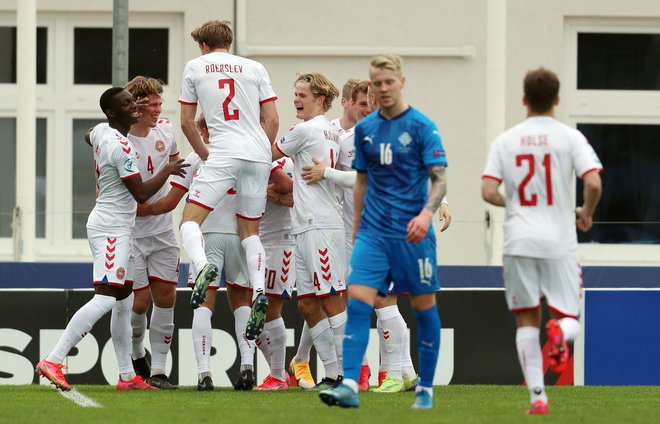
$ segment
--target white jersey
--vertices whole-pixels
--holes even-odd
[[[202,234],[213,233],[217,233],[238,234],[236,212],[237,203],[236,202],[236,190],[230,189],[227,194],[207,217],[201,227]],[[191,186],[193,178],[197,175],[199,169],[203,163],[200,157],[193,151],[186,158],[184,163],[191,165],[186,170],[186,175],[182,177],[175,175],[170,183],[172,185],[180,188],[187,192]]]
[[[340,152],[336,167],[337,170],[352,172],[353,170],[352,165],[355,153],[354,136],[354,127],[343,133],[340,139]],[[345,234],[348,237],[352,237],[353,228],[354,224],[353,219],[354,204],[353,192],[353,188],[346,188],[336,185],[336,191],[342,203],[342,215],[344,224]]]
[[[319,115],[310,120],[296,125],[280,140],[276,143],[276,147],[286,156],[295,157],[293,178],[294,192],[294,203],[292,219],[292,234],[298,234],[311,229],[330,228],[343,228],[340,204],[333,190],[335,185],[326,179],[317,183],[309,185],[301,177],[302,167],[314,165],[312,158],[316,158],[334,167],[339,155],[339,137],[336,129],[324,115]]]
[[[493,142],[483,176],[504,182],[506,194],[506,216],[504,224],[504,254],[509,255],[553,259],[575,256],[577,247],[573,191],[573,172],[581,177],[593,170],[602,171],[602,165],[592,147],[580,132],[549,117],[531,117],[503,133]]]
[[[271,202],[267,202],[265,212],[260,223],[260,238],[263,245],[293,244],[293,239],[291,236],[291,208],[283,205],[279,205]],[[286,157],[273,162],[271,168],[271,173],[278,169],[282,169],[286,173],[293,178],[294,167],[293,162],[290,158]]]
[[[336,118],[329,122],[336,128],[336,129],[339,135],[342,136],[345,131],[342,127],[341,124],[340,118]]]
[[[137,164],[144,181],[148,181],[161,171],[169,162],[171,158],[179,154],[172,126],[169,120],[159,119],[156,127],[151,129],[146,137],[140,137],[129,133],[128,137],[136,151]],[[159,215],[140,217],[136,217],[136,223],[134,231],[134,237],[139,238],[156,235],[173,230],[171,212]],[[147,202],[152,203],[167,195],[169,187],[165,183]]]
[[[205,116],[210,135],[209,160],[218,157],[241,159],[257,162],[269,163],[272,161],[270,141],[260,124],[260,104],[277,99],[265,68],[258,62],[227,53],[212,52],[191,60],[186,64],[183,74],[183,80],[179,102],[183,104],[199,104]]]
[[[131,178],[140,177],[133,148],[129,140],[117,130],[106,125],[98,125],[92,131],[90,135],[93,151],[96,180],[99,190],[95,206],[88,217],[87,229],[105,233],[117,236],[132,235],[136,215],[137,203],[122,181]]]

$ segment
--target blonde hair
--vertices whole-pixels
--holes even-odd
[[[370,82],[368,81],[359,81],[353,88],[351,95],[352,102],[356,102],[359,93],[367,94],[368,95],[369,94],[370,86]]]
[[[324,96],[324,101],[323,105],[326,112],[331,109],[333,100],[340,94],[338,88],[326,77],[322,74],[314,72],[299,75],[294,84],[294,85],[300,82],[308,83],[310,85],[310,89],[314,97]]]
[[[360,81],[361,80],[351,78],[346,81],[342,88],[342,98],[349,100],[351,99],[353,91],[356,86]]]
[[[132,94],[135,99],[146,97],[150,95],[155,94],[162,95],[163,91],[163,85],[161,81],[154,78],[142,76],[137,76],[134,78],[125,85],[124,89]]]
[[[206,43],[210,49],[229,49],[233,41],[233,33],[230,26],[231,22],[227,20],[213,20],[205,23],[191,32],[192,38],[199,44]]]
[[[383,54],[372,57],[370,65],[377,68],[384,69],[389,69],[393,71],[400,76],[402,67],[402,58],[395,54]]]

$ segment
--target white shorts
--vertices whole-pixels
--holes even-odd
[[[231,286],[240,287],[251,290],[251,285],[248,277],[246,260],[243,248],[238,235],[226,233],[204,233],[205,247],[208,262],[217,266],[220,272],[217,278],[209,285],[209,289],[217,290],[220,285],[221,274],[224,269],[227,286]],[[191,262],[188,280],[188,286],[193,287],[198,272]]]
[[[148,288],[150,279],[171,284],[176,287],[178,281],[180,253],[175,235],[173,231],[168,231],[152,236],[137,238],[133,240],[132,254],[134,265],[134,291],[143,290]]]
[[[512,312],[516,312],[535,309],[539,307],[541,298],[545,297],[549,308],[561,315],[577,318],[579,314],[579,305],[582,288],[581,269],[577,259],[545,259],[505,255],[503,259],[504,277],[507,305]]]
[[[345,291],[345,271],[346,267],[345,260],[344,229],[314,229],[295,235],[296,277],[297,294],[299,298],[312,296],[323,297]]]
[[[267,188],[271,164],[228,158],[218,158],[204,163],[199,169],[190,187],[188,201],[212,211],[222,198],[226,195],[228,190],[235,188],[237,205],[236,215],[242,218],[250,220],[260,220],[265,210]]]
[[[296,263],[293,244],[279,244],[277,245],[263,245],[266,256],[266,277],[265,292],[267,296],[289,299],[291,296],[296,274]]]
[[[88,239],[94,260],[93,267],[93,281],[94,285],[109,285],[122,287],[126,283],[132,283],[131,275],[132,267],[131,254],[132,236],[108,236],[107,233],[98,233],[93,230],[87,229]]]

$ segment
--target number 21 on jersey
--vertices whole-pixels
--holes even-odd
[[[516,156],[516,167],[522,167],[527,166],[528,171],[518,187],[518,193],[521,206],[537,206],[538,198],[537,193],[533,193],[528,197],[526,196],[525,189],[535,175],[535,160],[533,154],[522,154]],[[542,165],[545,171],[546,198],[548,207],[553,205],[553,198],[551,172],[551,157],[549,153],[546,153],[543,157]]]

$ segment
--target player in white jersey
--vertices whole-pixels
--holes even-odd
[[[137,373],[150,384],[161,389],[177,389],[166,376],[166,362],[174,331],[174,308],[178,278],[179,252],[177,241],[173,230],[171,213],[158,216],[137,217],[133,235],[132,257],[134,264],[134,299],[131,321],[133,332],[132,354],[133,364]],[[128,137],[135,150],[138,168],[145,180],[150,179],[169,163],[179,159],[179,153],[170,121],[161,119],[163,86],[158,80],[138,75],[125,85],[125,89],[131,93],[135,99],[145,99],[140,109],[140,120],[131,126]],[[144,344],[144,337],[147,324],[147,314],[152,298],[154,303],[150,321],[151,368],[147,360]],[[150,204],[165,195],[169,189],[164,184],[149,200]]]
[[[418,380],[411,358],[407,325],[398,308],[396,294],[389,293],[385,298],[378,297],[374,305],[377,318],[377,329],[379,336],[380,360],[378,378],[378,387],[371,390],[380,393],[393,393],[405,390],[413,390]],[[353,129],[345,132],[340,139],[340,153],[336,168],[332,168],[316,159],[314,166],[303,167],[302,178],[310,184],[326,179],[337,185],[342,201],[347,254],[347,260],[349,264],[353,245],[353,188],[356,178],[356,172],[352,167],[355,146]],[[351,99],[355,103],[356,123],[378,107],[374,95],[370,93],[368,80],[356,84]],[[359,390],[369,390],[370,369],[365,354],[358,384]],[[440,220],[444,222],[441,232],[445,231],[451,223],[451,216],[446,199],[443,199],[439,212]]]
[[[561,123],[554,119],[554,108],[559,102],[559,80],[554,72],[540,68],[525,75],[523,104],[527,107],[527,119],[498,136],[492,144],[483,176],[482,198],[493,205],[505,207],[503,259],[506,298],[509,309],[514,313],[517,327],[516,344],[521,366],[530,395],[531,405],[526,414],[545,415],[548,410],[548,399],[544,389],[544,375],[540,336],[541,317],[540,301],[543,296],[546,300],[552,317],[545,325],[550,347],[549,355],[550,369],[559,374],[566,368],[569,356],[567,342],[575,339],[579,332],[579,299],[581,295],[581,274],[577,256],[577,239],[575,225],[584,232],[592,226],[592,218],[602,190],[600,175],[602,165],[592,147],[580,132]],[[584,185],[584,204],[574,209],[573,186],[574,174],[583,179]],[[505,188],[504,197],[498,190],[502,182]]]
[[[165,183],[170,174],[185,175],[183,161],[171,162],[149,181],[143,182],[137,167],[133,148],[127,137],[130,127],[139,119],[138,106],[132,95],[121,87],[112,87],[104,92],[100,98],[100,108],[107,117],[109,126],[98,126],[90,133],[90,143],[94,151],[94,163],[98,192],[95,206],[88,219],[87,232],[94,260],[93,272],[95,291],[94,297],[74,314],[52,352],[37,364],[36,371],[62,390],[72,390],[62,371],[64,359],[72,348],[89,332],[94,324],[109,311],[113,311],[111,322],[111,335],[117,358],[120,375],[117,390],[154,389],[135,374],[131,360],[131,337],[130,314],[133,302],[132,282],[128,280],[132,234],[135,220],[136,202],[144,202]]]
[[[250,281],[254,289],[252,309],[245,332],[248,339],[253,340],[259,336],[265,322],[268,299],[264,294],[265,278],[265,253],[259,237],[259,222],[265,209],[268,180],[271,160],[270,149],[278,131],[279,120],[275,104],[276,97],[265,68],[258,62],[229,54],[233,35],[228,21],[209,21],[190,33],[198,44],[203,55],[188,62],[184,70],[182,88],[180,97],[182,130],[194,149],[205,162],[191,188],[189,201],[184,208],[181,227],[181,234],[184,247],[196,269],[200,270],[191,299],[191,306],[196,309],[204,300],[207,287],[217,276],[217,266],[208,261],[203,246],[200,227],[206,217],[232,187],[237,191],[237,218],[239,235],[246,254]],[[205,114],[210,134],[210,145],[207,149],[196,129],[194,122],[198,102]]]
[[[301,74],[295,82],[294,103],[297,118],[305,121],[296,125],[280,140],[273,145],[273,159],[288,156],[294,158],[292,233],[295,237],[296,251],[296,284],[300,310],[308,324],[315,348],[325,367],[325,378],[315,386],[324,388],[335,383],[341,371],[341,347],[346,319],[345,304],[338,294],[345,292],[345,251],[341,208],[330,181],[308,186],[301,178],[302,167],[313,164],[312,157],[335,165],[339,152],[339,137],[336,129],[328,120],[325,114],[330,108],[334,99],[339,93],[337,88],[324,76],[318,73]]]
[[[224,270],[227,280],[227,295],[230,307],[235,317],[235,330],[241,356],[241,368],[234,386],[236,390],[250,390],[254,384],[253,362],[254,358],[254,343],[250,343],[244,336],[244,331],[250,311],[251,297],[251,287],[248,279],[244,253],[240,243],[235,216],[236,210],[236,190],[230,189],[228,193],[208,216],[201,228],[205,243],[205,252],[209,258],[219,265],[219,270]],[[192,329],[193,344],[198,366],[198,381],[197,390],[206,391],[214,389],[209,362],[212,343],[212,330],[211,319],[216,303],[216,292],[220,285],[219,277],[210,283],[206,298],[202,305],[194,310]],[[142,204],[138,214],[162,214],[173,210],[189,189],[203,162],[196,152],[191,152],[185,161],[191,165],[185,177],[172,179],[169,193],[153,204]],[[205,143],[209,141],[209,133],[204,116],[200,115],[196,124]],[[197,273],[192,263],[189,275],[189,286],[194,286],[194,277]]]
[[[352,79],[347,79],[342,88],[341,97],[342,115],[338,118],[334,119],[330,121],[337,129],[340,136],[342,136],[344,132],[352,129],[356,123],[356,106],[354,100],[352,100],[352,93],[356,86],[361,81],[358,79]]]
[[[288,383],[285,368],[287,333],[281,313],[285,300],[290,300],[296,272],[293,237],[291,233],[291,208],[293,204],[293,184],[292,180],[293,170],[293,161],[286,157],[272,163],[268,192],[268,200],[265,213],[260,228],[260,235],[266,254],[266,294],[269,298],[269,305],[264,330],[257,340],[257,345],[264,354],[270,367],[270,373],[263,382],[254,390],[288,390]]]

